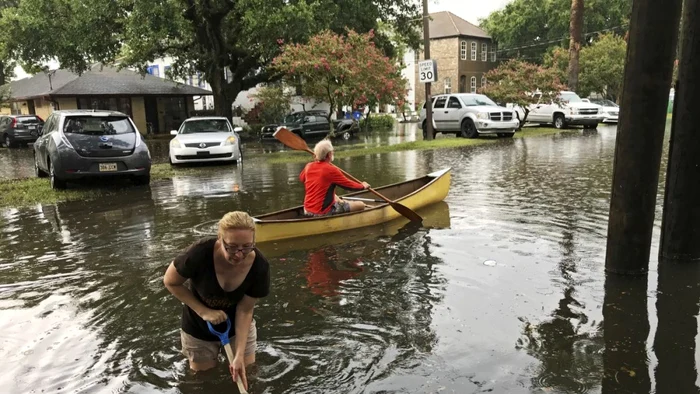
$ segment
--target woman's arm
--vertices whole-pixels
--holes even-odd
[[[245,355],[245,349],[248,339],[248,335],[252,321],[254,307],[257,299],[244,294],[243,299],[238,304],[236,309],[235,326],[235,356],[243,359]]]
[[[191,291],[187,287],[183,286],[187,279],[179,274],[173,262],[171,262],[164,276],[163,282],[166,288],[179,300],[188,306],[204,320],[216,324],[226,321],[227,316],[225,312],[220,310],[213,310],[209,308],[197,299]]]

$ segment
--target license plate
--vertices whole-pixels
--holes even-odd
[[[36,126],[28,126],[28,129],[31,130],[36,130]]]
[[[200,156],[207,156],[211,153],[208,151],[197,151],[197,155]]]
[[[117,164],[115,163],[100,163],[99,166],[99,171],[102,172],[108,172],[117,171]]]

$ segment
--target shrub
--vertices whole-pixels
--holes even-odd
[[[389,115],[370,115],[369,120],[369,129],[382,129],[393,128],[395,120],[393,116]],[[361,122],[361,126],[362,130],[367,130],[367,118],[363,118]]]

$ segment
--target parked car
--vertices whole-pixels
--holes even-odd
[[[570,125],[582,125],[586,128],[595,129],[597,125],[603,121],[602,108],[600,105],[584,102],[575,92],[567,91],[561,91],[558,96],[558,103],[554,100],[548,99],[538,93],[540,100],[537,104],[530,104],[527,121],[531,123],[548,124],[552,124],[558,129],[563,129]]]
[[[25,144],[32,143],[37,140],[39,132],[43,126],[44,122],[39,116],[33,115],[5,115],[0,118],[0,134],[2,137],[1,143],[10,148],[16,147],[20,144]]]
[[[260,139],[272,139],[274,132],[280,127],[284,127],[304,138],[317,136],[324,137],[330,133],[330,125],[327,119],[327,112],[318,110],[295,112],[285,116],[279,124],[272,124],[266,125],[261,128]],[[359,123],[354,119],[343,119],[333,120],[333,125],[336,136],[348,140],[359,130]]]
[[[150,181],[151,156],[148,148],[132,119],[121,112],[93,110],[60,110],[52,113],[46,121],[34,145],[34,154],[35,172],[38,177],[50,177],[51,188],[64,189],[67,181],[84,178],[122,176],[130,176],[136,184],[148,185]]]
[[[499,106],[485,95],[470,93],[461,93],[457,94],[442,94],[433,96],[433,130],[435,135],[439,132],[446,134],[451,133],[466,138],[475,138],[483,134],[496,134],[500,137],[512,137],[519,126],[519,122],[511,109]],[[423,137],[427,138],[426,121],[426,108],[424,104],[419,116],[420,127],[423,131]]]
[[[602,106],[603,123],[617,123],[619,114],[619,106],[615,103],[610,100],[604,99],[592,98],[590,99],[582,99],[583,102],[587,102],[595,104]]]
[[[172,130],[171,134],[176,136],[170,141],[169,160],[172,165],[199,162],[236,162],[242,160],[242,151],[239,133],[243,130],[239,127],[234,128],[226,117],[193,117],[185,120],[178,130]]]

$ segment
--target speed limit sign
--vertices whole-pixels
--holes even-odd
[[[437,81],[438,76],[437,75],[437,66],[435,60],[426,60],[418,62],[419,83],[428,83]]]

